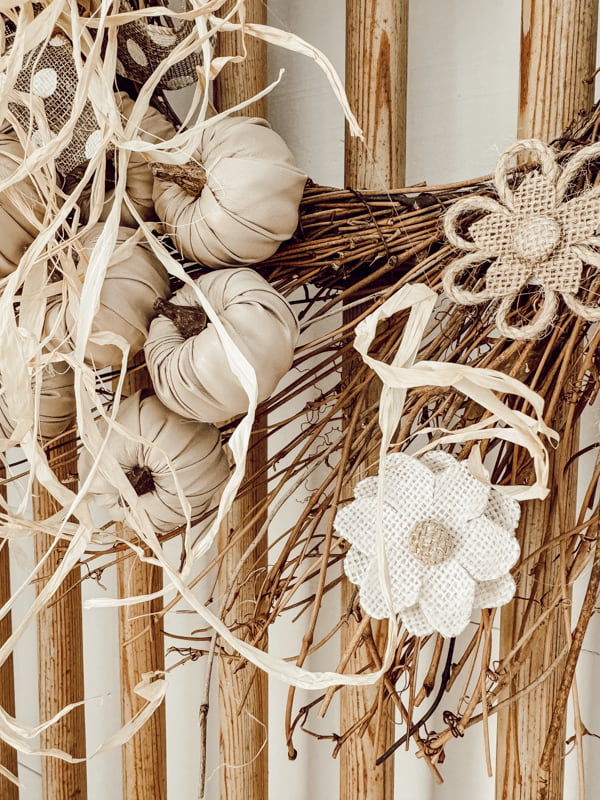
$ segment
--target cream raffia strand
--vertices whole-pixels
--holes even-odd
[[[186,164],[208,124],[210,82],[229,60],[242,60],[244,55],[212,59],[212,39],[226,22],[217,17],[225,1],[203,2],[192,0],[190,11],[179,14],[164,8],[152,7],[116,15],[114,2],[97,2],[93,18],[81,17],[73,0],[54,0],[42,6],[35,17],[32,3],[4,10],[17,25],[11,48],[0,56],[0,71],[5,77],[0,99],[0,116],[14,127],[25,155],[15,160],[15,170],[1,180],[0,193],[31,179],[44,202],[39,221],[32,218],[34,239],[3,281],[0,309],[0,373],[13,434],[2,443],[4,448],[19,444],[30,467],[21,503],[4,516],[3,535],[9,540],[41,530],[70,543],[60,564],[0,650],[0,661],[5,661],[37,613],[51,602],[68,572],[77,565],[93,542],[106,542],[106,535],[95,528],[87,501],[85,481],[76,495],[58,481],[36,436],[41,420],[33,376],[58,360],[57,353],[45,349],[42,335],[46,298],[59,287],[48,287],[48,264],[67,285],[82,309],[97,308],[106,271],[117,241],[121,209],[124,203],[163,266],[189,286],[190,279],[157,241],[127,194],[127,167],[132,152],[152,161]],[[113,417],[118,410],[129,349],[125,338],[91,331],[92,315],[81,313],[72,334],[74,349],[64,354],[64,362],[73,370],[77,407],[77,426],[81,439],[97,457],[106,447],[107,437],[101,437],[95,420],[98,415],[106,421],[108,429],[121,432]],[[117,40],[105,32],[130,20],[158,15],[192,21],[193,29],[147,79],[127,119],[123,119],[113,90]],[[24,98],[15,85],[29,54],[58,32],[70,42],[77,79],[70,116],[58,130],[53,130],[44,103],[33,97],[30,108],[43,135],[32,143],[30,131],[20,123],[8,104]],[[203,63],[198,69],[198,84],[190,109],[187,127],[167,142],[143,141],[138,133],[156,86],[171,67],[200,49]],[[249,394],[248,411],[229,442],[236,464],[210,536],[193,547],[187,534],[186,547],[190,565],[195,563],[208,546],[218,523],[231,505],[244,473],[245,457],[255,409],[254,375],[221,329],[235,374],[242,374]],[[74,241],[90,229],[78,225],[78,199],[91,180],[90,216],[97,219],[104,208],[105,165],[107,148],[112,147],[118,170],[112,207],[105,221],[103,236],[92,250],[82,285],[78,278],[73,253]],[[73,137],[87,102],[91,105],[98,129],[80,178],[65,195],[56,187],[56,162]],[[115,347],[122,355],[114,409],[107,415],[94,370],[83,361],[88,341],[102,347]],[[107,740],[99,750],[120,746],[140,728],[163,699],[167,688],[167,676],[147,676],[137,690],[148,702],[138,717]],[[308,55],[319,63],[347,111],[354,134],[360,131],[343,98],[341,84],[325,57],[301,40],[270,28],[250,33]],[[35,478],[60,502],[61,510],[53,518],[34,525],[28,517],[26,502]],[[22,752],[37,752],[31,740],[53,720],[46,720],[37,728],[28,727],[0,712],[0,735]],[[137,512],[137,527],[159,564],[165,559],[160,545],[144,516]],[[167,591],[190,595],[186,582],[190,575],[165,562],[165,574],[173,579]],[[135,512],[136,496],[123,473],[117,470],[112,479]],[[6,612],[45,566],[41,560],[2,612]],[[243,19],[243,3],[239,1],[226,20]],[[222,117],[247,106],[256,98],[249,98],[234,109],[223,110]],[[205,298],[198,297],[215,322]],[[53,752],[58,757],[72,761],[67,753]]]
[[[31,176],[47,201],[39,232],[14,271],[6,279],[0,302],[0,369],[11,419],[15,422],[14,443],[19,442],[30,466],[29,489],[35,476],[62,505],[60,513],[43,524],[49,534],[69,540],[69,546],[60,565],[0,651],[0,661],[6,659],[38,611],[50,602],[68,571],[76,565],[93,541],[104,542],[106,537],[95,528],[87,501],[87,484],[83,482],[77,495],[58,482],[35,435],[38,414],[30,373],[56,360],[56,354],[42,350],[41,335],[47,290],[45,266],[52,257],[63,280],[75,291],[76,271],[72,255],[73,239],[87,230],[71,228],[70,217],[89,178],[95,182],[91,197],[92,210],[103,206],[105,149],[112,143],[118,168],[113,207],[107,218],[102,239],[93,246],[83,284],[76,289],[80,308],[96,308],[117,238],[122,204],[126,204],[141,233],[167,270],[193,290],[219,334],[230,365],[249,398],[247,412],[228,441],[234,460],[233,474],[224,489],[216,516],[197,543],[192,540],[189,518],[184,540],[187,558],[183,570],[169,561],[131,486],[109,450],[109,435],[101,435],[94,416],[101,415],[109,431],[126,434],[116,421],[128,352],[127,341],[109,334],[92,333],[92,314],[80,314],[73,335],[74,350],[63,357],[73,370],[77,400],[77,425],[82,441],[96,459],[96,469],[107,473],[131,510],[131,522],[151,551],[149,559],[163,567],[168,593],[180,596],[238,652],[275,676],[290,683],[315,689],[336,684],[376,682],[393,660],[398,630],[392,625],[382,669],[367,675],[343,675],[335,672],[312,673],[257,650],[236,637],[195,595],[190,587],[194,567],[211,546],[221,521],[231,506],[241,482],[256,405],[256,375],[228,335],[207,299],[152,235],[152,231],[126,195],[127,166],[131,153],[143,154],[151,160],[182,164],[189,160],[203,130],[212,123],[206,119],[210,82],[228,59],[212,60],[211,37],[220,29],[237,29],[312,57],[323,67],[345,108],[354,134],[359,130],[346,106],[340,82],[324,57],[297,37],[262,26],[249,26],[216,17],[224,2],[193,3],[190,11],[180,15],[154,7],[114,16],[111,3],[101,3],[94,19],[79,18],[72,3],[54,0],[34,18],[30,3],[22,6],[14,46],[0,61],[6,76],[6,94],[11,92],[25,56],[57,28],[72,42],[78,79],[70,120],[38,149],[26,149],[25,158],[0,186],[1,191]],[[102,60],[100,50],[106,29],[139,16],[148,17],[160,13],[193,20],[195,29],[146,81],[127,120],[122,120],[113,91],[113,74],[117,43],[110,37]],[[199,111],[199,118],[167,142],[147,142],[137,136],[154,89],[167,69],[200,46],[203,59],[189,120]],[[92,154],[82,179],[65,198],[53,185],[54,160],[70,140],[86,100],[91,101],[101,134],[99,148]],[[101,394],[97,391],[95,371],[83,361],[88,341],[116,347],[123,355],[115,405],[108,414]],[[402,295],[403,308],[415,307],[395,365],[409,375],[429,313],[421,288]],[[138,718],[105,742],[103,749],[125,742],[161,702],[167,689],[168,676],[149,676],[137,689],[149,702]],[[0,714],[0,732],[20,749],[31,753],[31,738],[36,732]],[[25,500],[10,516],[2,532],[10,539],[34,530],[27,516]],[[494,413],[504,422],[503,405],[491,391],[511,391],[501,380],[481,388],[481,396],[497,403]],[[540,432],[533,421],[528,429],[522,414],[522,435],[532,446]],[[430,371],[424,369],[412,385],[432,384]],[[39,562],[22,589],[42,573],[44,562]],[[88,606],[121,605],[119,599],[89,602]],[[381,400],[384,406],[390,393],[397,398],[401,389],[391,387]],[[452,373],[442,385],[458,385],[459,375]],[[7,112],[8,94],[1,95],[0,112]],[[20,319],[15,318],[14,301],[20,301]],[[20,142],[27,147],[27,131],[21,131]],[[128,598],[123,603],[137,603],[141,598]],[[234,10],[244,10],[241,1]],[[9,604],[15,604],[19,589]]]
[[[498,437],[524,447],[532,454],[538,478],[533,486],[497,487],[499,491],[518,499],[546,496],[547,456],[541,436],[555,437],[542,420],[543,403],[541,398],[518,381],[495,371],[435,362],[414,362],[437,296],[423,284],[415,284],[402,288],[357,327],[355,347],[384,381],[380,407],[380,419],[383,435],[381,464],[402,412],[406,390],[411,387],[433,385],[453,387],[490,410],[490,417],[483,424],[469,426],[461,431],[441,436],[439,442],[462,442]],[[126,479],[115,483],[130,506],[136,529],[153,551],[153,558],[163,569],[165,577],[183,600],[235,650],[272,676],[294,685],[310,689],[320,689],[334,685],[362,685],[376,682],[389,666],[395,651],[398,631],[388,587],[387,599],[392,621],[382,668],[369,674],[343,674],[336,672],[315,672],[295,666],[260,650],[237,638],[211,610],[205,606],[189,588],[186,581],[195,560],[209,549],[215,537],[220,523],[231,504],[243,469],[244,452],[240,448],[239,434],[255,411],[256,383],[253,370],[225,334],[224,343],[226,354],[251,400],[250,411],[237,428],[230,444],[237,458],[234,475],[224,490],[217,516],[195,548],[190,551],[190,560],[181,571],[170,563],[153,530],[136,506],[135,493]],[[412,310],[392,365],[387,365],[370,358],[366,352],[373,338],[378,321],[406,309]],[[511,409],[496,396],[495,392],[516,396],[530,403],[535,413],[535,419]],[[380,575],[383,587],[387,586],[381,531],[378,525],[377,540]],[[118,468],[110,453],[105,451],[99,458],[107,474]],[[208,316],[215,324],[219,322],[206,298],[199,297]],[[96,599],[88,602],[88,606],[112,606],[117,601]],[[122,603],[134,603],[133,598]]]
[[[559,295],[572,312],[588,321],[600,321],[600,305],[588,304],[578,297],[587,266],[595,276],[600,266],[600,190],[597,185],[574,192],[576,180],[589,164],[600,155],[600,142],[580,149],[561,166],[557,163],[555,151],[539,140],[524,140],[518,142],[501,155],[497,165],[494,182],[499,200],[485,196],[473,196],[459,200],[448,211],[444,220],[445,234],[452,245],[468,253],[448,266],[443,277],[444,290],[456,302],[467,306],[499,300],[496,321],[499,332],[510,339],[534,339],[548,332],[556,316]],[[541,290],[543,297],[541,308],[532,319],[521,325],[510,324],[509,318],[518,297],[528,287]],[[525,175],[515,189],[510,186],[510,161],[524,153],[533,154],[539,166]],[[485,287],[476,289],[474,282],[481,271],[485,272]],[[461,221],[476,214],[478,219],[469,222],[466,236]]]

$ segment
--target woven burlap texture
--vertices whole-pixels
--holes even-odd
[[[26,133],[31,131],[31,140],[37,147],[47,143],[44,133],[45,125],[40,126],[31,109],[42,99],[47,125],[52,133],[59,134],[71,116],[73,109],[73,102],[78,83],[78,75],[72,53],[72,44],[63,33],[57,33],[26,55],[23,66],[17,77],[14,88],[22,93],[23,103],[11,102],[8,106]],[[66,176],[89,160],[101,144],[101,133],[91,102],[86,100],[70,141],[55,158],[56,170]]]
[[[512,338],[535,338],[550,329],[557,307],[557,293],[577,313],[590,321],[600,318],[599,308],[583,306],[575,296],[581,287],[583,264],[600,265],[595,234],[600,224],[600,198],[595,187],[573,193],[575,181],[587,161],[597,157],[600,152],[597,145],[584,148],[563,167],[558,167],[552,149],[535,139],[518,143],[504,153],[498,163],[495,180],[499,201],[488,197],[471,197],[460,200],[451,207],[445,218],[446,235],[451,244],[470,253],[451,264],[444,274],[444,290],[458,303],[469,305],[496,299],[501,300],[495,321],[501,333]],[[528,286],[541,287],[545,297],[542,309],[534,319],[519,327],[509,325],[507,317],[517,297]],[[526,174],[514,190],[510,186],[510,159],[524,151],[533,151],[540,166]],[[477,292],[470,290],[470,276],[483,270],[485,274],[485,288]],[[462,237],[464,216],[475,214],[479,217],[467,227],[467,235]]]
[[[387,454],[385,461],[382,514],[384,546],[394,607],[410,633],[422,636],[436,631],[447,637],[458,635],[469,623],[474,608],[498,606],[510,601],[516,587],[509,571],[519,557],[519,546],[514,534],[519,517],[519,504],[473,476],[465,463],[442,451],[433,451],[418,457],[397,453]],[[389,616],[380,581],[376,552],[377,498],[378,477],[368,477],[357,484],[353,501],[338,510],[334,524],[336,532],[352,545],[345,558],[344,569],[349,579],[359,587],[360,603],[366,613],[379,619]]]
[[[118,55],[116,67],[117,73],[139,84],[144,84],[164,60],[171,54],[172,50],[186,38],[194,29],[194,21],[187,20],[183,21],[167,18],[173,25],[163,24],[156,19],[139,18],[119,26],[118,37]],[[176,90],[195,83],[197,79],[197,68],[201,63],[201,53],[198,51],[182,59],[167,69],[157,84],[158,89]],[[133,7],[127,2],[122,2],[123,11],[132,11]]]

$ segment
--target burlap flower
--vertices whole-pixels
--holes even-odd
[[[474,196],[461,199],[450,208],[445,218],[445,231],[448,241],[469,253],[449,265],[443,277],[444,290],[457,303],[469,305],[500,299],[496,320],[499,331],[509,338],[535,338],[547,330],[554,319],[559,294],[573,312],[588,320],[600,320],[600,307],[587,305],[576,297],[581,285],[584,265],[600,268],[600,253],[595,249],[600,243],[596,233],[600,225],[600,189],[594,187],[575,192],[575,182],[588,162],[600,156],[599,143],[582,148],[561,167],[556,163],[554,150],[538,140],[524,140],[509,148],[499,159],[494,180],[500,202],[490,197]],[[534,318],[519,326],[509,324],[508,317],[519,294],[528,285],[540,288],[544,296],[541,309]],[[532,152],[540,166],[527,174],[514,189],[509,183],[510,163],[521,152]],[[464,236],[461,217],[479,212],[481,216],[468,226]],[[473,291],[473,281],[485,270],[485,288]]]
[[[456,636],[467,626],[474,608],[501,606],[514,595],[515,585],[509,571],[519,556],[519,546],[514,534],[519,516],[519,504],[473,476],[466,464],[441,451],[433,451],[418,458],[394,452],[386,457],[382,516],[384,545],[388,566],[394,610],[401,617],[410,634],[423,635],[436,631],[445,636]],[[353,545],[345,556],[344,568],[348,578],[359,587],[361,607],[372,617],[381,619],[390,615],[381,588],[376,552],[378,477],[368,477],[356,485],[354,501],[338,510],[334,524],[336,532]]]

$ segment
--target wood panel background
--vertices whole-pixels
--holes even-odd
[[[255,57],[258,71],[274,76],[281,65],[287,70],[281,85],[265,105],[269,120],[290,144],[303,168],[319,183],[375,187],[421,182],[441,183],[491,172],[499,152],[518,135],[553,136],[593,91],[593,83],[583,84],[594,68],[598,4],[587,0],[538,0],[497,2],[490,0],[421,0],[409,4],[406,0],[347,0],[348,28],[339,0],[271,0],[253,6],[253,13],[296,32],[323,49],[344,75],[344,48],[348,53],[347,87],[367,133],[368,151],[348,143],[344,162],[344,122],[326,83],[309,62],[273,48]],[[437,786],[413,753],[398,753],[393,763],[396,781],[375,779],[370,754],[344,753],[341,781],[338,762],[329,759],[329,743],[301,739],[298,759],[288,762],[283,740],[282,711],[286,688],[263,681],[257,690],[258,732],[245,740],[235,715],[240,688],[226,669],[220,680],[222,728],[209,734],[206,798],[313,800],[377,798],[381,800],[436,800],[459,797],[534,799],[536,790],[523,782],[512,768],[541,736],[535,725],[536,704],[529,704],[518,738],[510,720],[502,722],[496,778],[485,775],[480,732],[476,728],[448,749],[448,763],[441,769],[446,782]],[[200,758],[198,720],[204,677],[202,665],[185,665],[159,727],[166,730],[166,742],[145,744],[142,755],[130,747],[122,754],[103,755],[89,764],[87,783],[84,768],[53,764],[50,769],[33,756],[20,756],[21,800],[72,798],[140,800],[196,800]],[[48,663],[48,631],[63,623],[51,620],[41,628],[38,658],[20,648],[15,655],[16,707],[32,714],[28,687],[38,663]],[[596,683],[590,679],[599,665],[600,631],[592,625],[581,662],[580,683],[590,732],[600,733],[600,714],[595,711]],[[85,616],[84,642],[93,638],[107,665],[118,656],[117,644],[99,612]],[[563,763],[552,761],[552,800],[576,798],[574,766],[567,760],[565,790],[561,791]],[[100,701],[87,707],[87,731],[120,725],[111,705]],[[600,779],[595,740],[589,738],[586,783],[592,788]],[[237,97],[253,83],[225,76],[220,90],[225,97]],[[85,681],[85,696],[120,692],[117,684]],[[11,706],[11,664],[0,675],[5,707]],[[81,625],[80,598],[72,591],[69,629]],[[9,576],[4,551],[0,551],[0,591],[5,598]],[[40,679],[41,694],[55,694],[49,665]],[[79,670],[82,656],[76,645],[66,655]],[[0,750],[1,763],[14,766],[14,753],[6,748]],[[0,797],[15,800],[18,794],[0,781]],[[262,742],[268,726],[269,744],[256,759],[256,742]],[[69,682],[75,700],[82,696],[79,683]],[[87,733],[82,728],[75,738],[80,748]],[[230,525],[246,511],[240,506],[232,515]],[[167,615],[163,625],[168,629],[176,621]],[[13,578],[22,566],[12,559]],[[386,82],[392,72],[403,80]],[[569,85],[579,87],[579,93],[565,91]],[[122,634],[128,640],[139,638],[131,632]],[[510,623],[505,623],[504,636],[510,636]],[[37,511],[44,517],[43,496]],[[406,175],[403,156],[406,137]],[[146,780],[134,777],[144,771]]]

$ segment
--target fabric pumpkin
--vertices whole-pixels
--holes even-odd
[[[44,210],[34,184],[26,178],[0,193],[0,230],[2,234],[0,245],[0,277],[5,277],[16,269],[24,252],[34,240],[39,230],[33,221],[35,217],[43,220]],[[2,132],[0,136],[0,180],[4,181],[15,171],[24,158],[23,148],[14,132]],[[28,213],[23,213],[22,206],[28,208]]]
[[[42,373],[38,412],[39,410],[38,432],[42,439],[51,439],[61,435],[69,428],[75,418],[76,408],[73,373],[70,367],[63,362],[55,364],[50,364],[45,367]],[[6,400],[4,393],[0,393],[0,436],[7,439],[12,437],[15,427],[15,421],[9,416]]]
[[[228,477],[229,471],[227,456],[222,446],[218,429],[214,426],[184,419],[163,406],[155,395],[138,392],[122,401],[116,417],[117,421],[132,434],[144,437],[149,443],[144,444],[113,430],[109,436],[108,449],[117,460],[136,489],[142,508],[147,512],[150,522],[158,533],[166,533],[186,523],[185,516],[172,471],[165,456],[169,459],[176,474],[178,483],[189,504],[192,519],[196,518],[209,508],[215,494]],[[90,484],[89,491],[98,504],[107,508],[114,519],[128,519],[128,509],[122,502],[119,492],[97,471]],[[89,475],[93,462],[91,455],[84,448],[79,459],[79,472],[83,481]],[[106,423],[102,422],[99,427],[106,433]]]
[[[38,428],[40,436],[45,439],[51,439],[64,433],[73,423],[76,413],[76,403],[73,371],[65,362],[50,364],[43,370],[39,406],[39,421]]]
[[[141,217],[146,221],[157,219],[152,198],[154,177],[148,162],[141,153],[132,152],[128,162],[126,182],[126,192]],[[139,137],[143,142],[154,143],[164,141],[173,137],[177,131],[164,115],[150,105],[143,117],[139,131]],[[135,102],[124,92],[118,92],[116,96],[117,104],[126,120],[130,118]],[[79,201],[81,222],[85,222],[89,219],[91,186],[81,194]],[[137,223],[133,217],[125,202],[122,203],[120,221],[123,226],[136,227]],[[111,190],[106,192],[105,199],[99,220],[104,221],[109,216],[115,191]]]
[[[121,247],[133,234],[133,230],[121,227],[117,239],[117,247],[111,258],[100,294],[100,302],[91,327],[91,333],[108,332],[122,336],[130,345],[129,355],[133,356],[142,349],[154,311],[153,304],[158,297],[167,297],[170,291],[168,273],[144,242],[130,243]],[[71,351],[74,347],[70,336],[77,326],[77,308],[68,303],[65,309],[59,299],[49,302],[45,324],[45,334],[51,337],[52,346],[62,352]],[[99,344],[89,341],[86,350],[86,361],[98,369],[122,363],[122,352],[118,346],[110,344]],[[80,239],[85,253],[89,254],[102,233],[104,226],[100,223]],[[80,262],[79,267],[82,274],[85,270],[85,264]]]
[[[213,324],[209,322],[203,330],[186,338],[186,330],[182,333],[170,319],[161,314],[152,321],[145,349],[147,364],[157,395],[169,407],[183,416],[208,422],[220,422],[245,412],[248,406],[248,397],[228,364],[225,349]],[[290,367],[298,335],[298,323],[288,303],[264,278],[250,268],[231,268],[208,273],[197,279],[197,285],[208,300],[229,335],[256,371],[259,400],[267,398]],[[184,286],[170,298],[174,307],[199,307],[192,287]]]
[[[218,267],[256,263],[271,256],[281,243],[292,236],[297,226],[299,205],[302,198],[306,177],[296,166],[292,155],[282,138],[270,128],[266,121],[258,118],[230,117],[213,122],[203,131],[201,141],[192,158],[205,169],[206,183],[198,196],[191,195],[174,182],[156,179],[153,198],[157,214],[164,225],[164,230],[173,240],[177,249],[185,257],[211,267]]]

